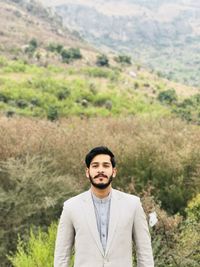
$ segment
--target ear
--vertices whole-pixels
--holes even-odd
[[[86,173],[86,177],[89,178],[89,169],[87,167],[85,171]]]
[[[113,168],[113,176],[112,174],[113,178],[115,178],[117,173],[117,169],[115,168]]]

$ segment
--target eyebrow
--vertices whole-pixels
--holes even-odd
[[[95,164],[99,164],[100,162],[92,162],[91,165]],[[111,162],[102,162],[104,164],[111,164]]]

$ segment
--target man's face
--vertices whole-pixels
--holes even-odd
[[[95,156],[91,162],[89,168],[86,169],[86,175],[90,180],[91,184],[95,187],[100,189],[104,189],[108,187],[110,184],[112,180],[112,178],[114,178],[116,174],[116,169],[112,167],[112,165],[111,160],[109,155],[102,154],[98,154],[100,155]]]

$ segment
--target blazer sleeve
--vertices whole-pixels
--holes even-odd
[[[74,245],[74,237],[75,233],[71,218],[69,206],[65,202],[63,209],[58,226],[56,242],[55,246],[54,259],[54,267],[69,267],[71,254],[73,245]]]
[[[153,253],[152,252],[151,239],[147,222],[145,214],[141,204],[140,199],[137,199],[136,209],[135,211],[133,229],[133,237],[136,248],[137,262],[137,267],[154,267]]]

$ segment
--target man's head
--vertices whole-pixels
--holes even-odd
[[[95,187],[99,189],[104,189],[108,187],[112,181],[116,174],[116,170],[115,166],[116,164],[114,154],[106,147],[101,146],[103,147],[96,147],[91,150],[86,156],[85,161],[87,167],[86,171],[86,175],[90,180],[91,184]]]

